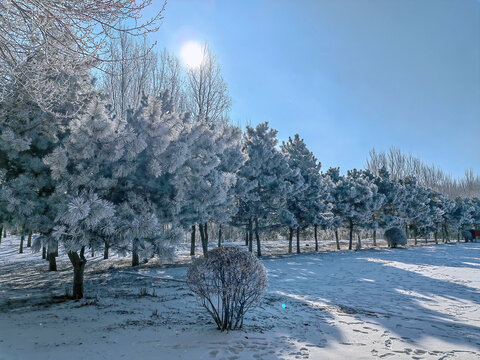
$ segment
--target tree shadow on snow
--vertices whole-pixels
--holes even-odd
[[[414,347],[418,341],[428,338],[435,338],[448,343],[480,348],[480,327],[473,324],[469,317],[480,304],[480,293],[477,288],[468,286],[468,269],[476,270],[480,269],[480,246],[460,243],[454,252],[449,253],[451,245],[419,248],[409,250],[393,249],[366,251],[345,254],[335,253],[317,255],[308,254],[283,262],[265,261],[273,291],[279,297],[278,302],[285,302],[292,311],[284,312],[283,324],[300,324],[311,318],[323,319],[322,323],[315,322],[315,328],[303,330],[294,329],[290,337],[303,342],[322,338],[318,345],[323,346],[330,339],[348,345],[357,342],[354,335],[343,333],[339,322],[344,322],[354,332],[370,333],[387,344],[391,340],[399,340],[406,347]],[[449,267],[463,268],[467,271],[466,280],[456,276],[456,282],[447,280],[452,271]],[[379,325],[386,331],[382,333],[374,326]],[[433,267],[446,266],[439,270]],[[310,311],[302,310],[305,305]]]

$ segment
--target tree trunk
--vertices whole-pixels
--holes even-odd
[[[23,252],[23,247],[25,235],[24,234],[22,229],[22,231],[20,245],[19,253],[22,254]]]
[[[262,256],[261,251],[261,247],[259,234],[258,219],[255,219],[255,233],[257,245],[257,256],[260,257]]]
[[[428,244],[428,235],[426,235],[425,238],[425,243]]]
[[[56,258],[54,253],[51,253],[47,255],[47,259],[49,262],[49,271],[57,271]]]
[[[245,246],[248,246],[249,242],[249,234],[248,225],[246,225],[245,228]]]
[[[377,238],[377,234],[376,230],[373,230],[373,246],[377,246],[377,241],[376,243]]]
[[[42,259],[46,259],[46,246],[42,246]]]
[[[91,257],[94,257],[95,255],[95,251],[93,245],[91,248]]]
[[[30,231],[28,235],[27,246],[27,247],[31,247],[32,233],[32,231]]]
[[[253,252],[253,228],[252,219],[249,219],[249,252]]]
[[[414,243],[416,246],[418,242],[417,238],[418,234],[417,235],[417,230],[418,229],[414,228]]]
[[[457,242],[460,242],[461,233],[459,231],[458,233]]]
[[[446,242],[450,242],[449,234],[448,230],[448,227],[445,223],[444,228],[444,229],[446,240]]]
[[[208,249],[207,226],[206,224],[199,224],[199,228],[201,239],[202,249],[204,257],[208,256],[207,255]]]
[[[55,250],[50,248],[50,246],[49,245],[47,252],[47,259],[49,263],[49,271],[57,271],[56,258],[55,254]]]
[[[335,229],[335,234],[336,244],[337,250],[340,250],[340,245],[339,240],[338,229]]]
[[[6,238],[7,234],[6,228],[4,228],[3,231],[3,238]],[[2,235],[1,233],[0,236]]]
[[[318,244],[317,229],[317,225],[314,225],[314,233],[315,247],[315,251],[318,252],[319,248],[318,249]]]
[[[292,252],[293,235],[294,229],[291,227],[289,227],[289,242],[288,253],[291,254]]]
[[[436,230],[434,233],[434,235],[435,243],[438,244],[438,234]]]
[[[300,254],[300,229],[301,228],[297,227],[296,232],[296,240],[297,254]]]
[[[1,245],[1,241],[3,234],[3,230],[4,232],[3,226],[0,226],[0,243]]]
[[[353,236],[353,228],[354,228],[352,220],[349,220],[349,248],[347,249],[352,250]]]
[[[361,237],[359,232],[358,236],[358,240],[356,250],[361,250]]]
[[[132,245],[132,267],[138,266],[139,264],[138,246],[138,240],[136,239],[134,239]]]
[[[221,247],[222,241],[222,224],[219,224],[218,242],[218,247]]]
[[[409,234],[408,231],[408,226],[405,222],[405,232],[407,240],[408,243]]]
[[[195,244],[196,228],[195,223],[193,226],[192,224],[191,236],[191,240],[190,255],[193,256],[195,255]]]
[[[108,242],[105,241],[104,252],[104,258],[105,260],[109,258],[109,250],[110,246],[109,246]]]
[[[74,269],[73,288],[72,297],[77,300],[83,298],[84,294],[84,289],[83,285],[84,281],[84,271],[87,260],[84,256],[84,246],[80,252],[80,256],[75,252],[71,251],[67,253]]]
[[[205,242],[205,249],[207,253],[208,251],[208,245],[209,241],[208,230],[208,223],[205,223],[204,226]]]

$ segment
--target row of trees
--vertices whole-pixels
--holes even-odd
[[[334,229],[339,249],[338,229],[348,227],[351,250],[355,232],[362,229],[375,230],[403,226],[415,236],[443,232],[446,238],[480,220],[480,204],[478,199],[460,198],[453,200],[417,183],[414,177],[395,178],[383,167],[376,173],[366,170],[353,170],[342,176],[337,168],[322,173],[320,163],[298,135],[279,145],[276,131],[266,123],[243,130],[228,124],[228,111],[231,101],[213,53],[206,47],[202,67],[190,70],[182,82],[178,61],[164,52],[156,60],[144,44],[129,44],[128,30],[121,31],[107,49],[116,60],[108,64],[99,87],[91,80],[92,58],[78,50],[83,55],[75,58],[75,48],[80,45],[57,30],[48,28],[60,41],[29,49],[28,56],[20,59],[15,78],[5,79],[0,107],[0,223],[3,228],[20,230],[22,240],[35,234],[34,248],[42,251],[54,271],[59,242],[71,261],[74,272],[74,298],[83,298],[83,275],[86,263],[86,251],[103,250],[106,259],[112,247],[121,253],[131,253],[133,266],[154,255],[169,256],[177,242],[190,232],[193,256],[198,232],[204,256],[208,251],[209,227],[215,223],[221,239],[223,227],[229,225],[242,230],[249,250],[253,252],[255,241],[257,256],[262,254],[261,239],[264,232],[287,228],[289,236],[289,252],[293,252],[293,238],[296,237],[296,251],[300,253],[300,235],[303,229],[312,228],[318,250],[318,230]],[[26,92],[32,79],[42,86]],[[67,52],[51,51],[60,43]],[[134,57],[135,52],[146,56]]]
[[[261,233],[286,227],[289,231],[289,252],[296,232],[296,251],[300,253],[300,231],[313,226],[318,250],[317,229],[348,228],[351,250],[354,232],[361,229],[386,229],[396,226],[404,226],[406,232],[412,231],[415,238],[432,233],[444,232],[446,239],[480,220],[480,203],[479,199],[459,198],[453,200],[419,184],[413,177],[393,181],[385,167],[376,176],[367,170],[353,170],[342,176],[336,167],[321,174],[319,162],[297,134],[278,147],[277,132],[266,123],[246,128],[245,132],[234,126],[211,123],[175,112],[167,92],[160,97],[144,96],[137,110],[129,109],[124,118],[116,116],[104,95],[92,87],[87,68],[72,79],[70,97],[80,93],[89,101],[79,110],[71,112],[67,100],[55,112],[75,115],[60,117],[44,111],[21,91],[1,104],[1,133],[0,152],[1,190],[0,197],[1,223],[9,229],[18,228],[24,234],[39,234],[34,244],[37,249],[44,248],[52,264],[61,241],[74,267],[74,297],[83,297],[83,273],[86,262],[85,249],[103,249],[106,257],[110,248],[132,253],[132,265],[138,265],[140,258],[147,258],[156,254],[166,256],[188,229],[191,233],[193,255],[197,228],[200,234],[204,256],[208,249],[208,224],[231,225],[244,228],[249,250],[253,251],[254,236],[257,255],[261,257]]]

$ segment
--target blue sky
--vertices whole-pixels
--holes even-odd
[[[232,118],[234,123],[255,125],[266,120],[279,131],[279,138],[283,140],[296,133],[300,134],[321,162],[324,170],[331,166],[340,166],[342,170],[363,167],[370,148],[387,149],[393,145],[430,163],[434,163],[455,176],[461,176],[465,168],[473,167],[476,172],[480,172],[480,0],[273,0],[269,1],[251,0],[170,0],[166,9],[164,22],[158,33],[151,35],[160,48],[165,47],[179,55],[182,44],[188,41],[208,42],[218,56],[233,99]],[[154,3],[149,11],[159,5]]]

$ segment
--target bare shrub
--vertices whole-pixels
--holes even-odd
[[[387,242],[389,247],[394,248],[395,248],[399,245],[406,245],[407,243],[407,239],[405,234],[401,229],[397,227],[393,227],[384,232],[384,236]]]
[[[238,247],[224,246],[209,251],[206,257],[195,260],[188,270],[187,275],[187,284],[190,289],[213,318],[221,331],[241,328],[243,324],[244,314],[258,303],[261,296],[267,286],[267,274],[264,266],[254,255]]]

